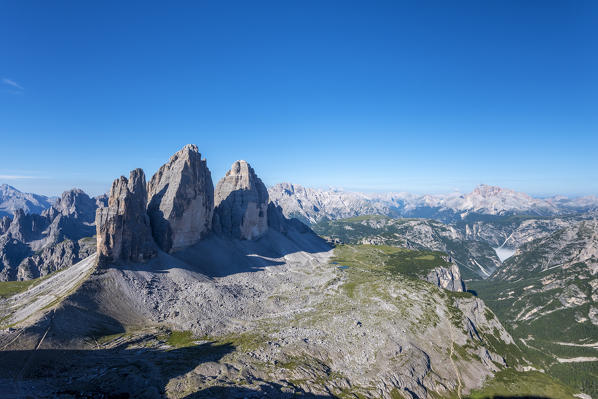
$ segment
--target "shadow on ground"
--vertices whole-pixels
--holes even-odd
[[[7,398],[44,397],[107,398],[161,398],[169,381],[173,378],[186,374],[204,362],[215,362],[234,350],[234,345],[208,343],[189,347],[166,350],[154,348],[142,348],[127,349],[136,341],[130,341],[116,348],[96,350],[72,350],[50,349],[3,351],[0,354],[0,397]]]

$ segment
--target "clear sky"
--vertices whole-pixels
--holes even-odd
[[[317,187],[334,186],[348,189],[429,192],[468,191],[480,183],[499,185],[535,194],[598,194],[598,1],[585,1],[328,1],[152,2],[32,1],[0,1],[0,182],[28,191],[54,195],[76,185],[94,195],[108,190],[113,179],[135,167],[143,167],[148,177],[185,143],[196,143],[207,160],[215,183],[236,159],[247,159],[268,186],[283,180]]]

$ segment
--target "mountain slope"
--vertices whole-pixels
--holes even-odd
[[[19,369],[23,388],[39,393],[55,393],[60,389],[81,389],[85,392],[119,392],[146,396],[148,387],[169,397],[209,389],[243,389],[253,393],[277,387],[277,397],[304,392],[325,396],[358,394],[365,397],[400,395],[413,398],[463,395],[500,370],[506,370],[520,363],[517,348],[496,317],[476,298],[468,294],[445,291],[432,284],[402,274],[398,269],[388,268],[387,257],[375,247],[347,247],[333,253],[313,234],[297,233],[286,235],[271,231],[257,241],[230,240],[212,236],[174,256],[163,253],[146,264],[115,266],[95,270],[69,297],[34,314],[0,336],[0,343],[11,362],[1,366],[5,391],[15,385],[8,383]],[[179,344],[187,347],[187,355],[179,354],[179,374],[145,373],[141,379],[117,378],[124,371],[111,363],[132,349],[146,347],[145,356],[134,351],[135,368],[151,370],[166,361]],[[34,291],[19,294],[17,303],[32,310],[26,297],[38,297],[49,285],[50,281]],[[22,320],[27,312],[10,299],[11,323]],[[77,363],[55,351],[56,347],[79,349]],[[99,381],[91,370],[96,366],[107,371]],[[330,261],[341,262],[348,267],[342,269]]]
[[[547,371],[593,396],[598,394],[598,296],[598,222],[592,220],[579,222],[545,237],[532,241],[521,246],[488,281],[470,284],[506,324],[513,335],[527,347],[528,356],[538,358]]]
[[[494,250],[487,244],[481,241],[467,240],[456,228],[433,220],[423,219],[394,219],[383,216],[375,215],[330,221],[324,220],[312,226],[317,233],[332,240],[344,243],[357,244],[357,243],[390,245],[404,248],[427,249],[446,252],[460,268],[465,278],[488,278],[501,264]]]
[[[75,263],[85,258],[95,251],[95,239],[91,238],[95,233],[95,211],[99,204],[103,204],[104,198],[91,198],[80,189],[73,189],[63,193],[61,197],[49,208],[45,210],[41,214],[27,214],[21,208],[15,211],[12,218],[4,217],[0,220],[0,281],[25,280],[41,277]]]
[[[21,209],[26,213],[40,213],[51,206],[53,202],[51,199],[45,196],[31,193],[24,193],[13,187],[3,183],[0,187],[0,218],[4,216],[11,216],[15,210]]]

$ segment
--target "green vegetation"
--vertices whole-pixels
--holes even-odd
[[[463,240],[455,237],[450,233],[451,227],[434,220],[402,218],[398,219],[377,215],[366,215],[352,218],[337,220],[324,220],[312,225],[312,229],[321,236],[330,238],[344,244],[351,244],[355,245],[367,242],[397,247],[426,250],[426,246],[434,245],[435,248],[440,248],[452,257],[452,261],[459,265],[464,279],[480,279],[478,264],[489,270],[493,270],[496,266],[497,259],[494,251],[489,244],[479,241]],[[421,230],[423,235],[414,234],[414,229]]]
[[[521,278],[516,281],[495,280],[485,281],[474,281],[469,284],[495,313],[515,340],[524,358],[533,363],[536,368],[545,370],[547,374],[578,390],[594,397],[598,396],[598,362],[560,363],[556,358],[598,357],[598,349],[579,345],[590,342],[596,342],[598,335],[598,326],[594,325],[587,317],[591,306],[596,306],[589,302],[566,309],[558,298],[566,294],[572,285],[579,288],[589,299],[591,290],[589,284],[588,267],[582,263],[574,264],[566,269],[555,269],[531,272],[523,267],[533,262],[539,262],[542,254],[537,251],[530,251],[506,264],[516,267],[516,275]],[[542,280],[555,282],[550,285],[543,285]],[[587,319],[583,322],[578,316],[582,316]],[[530,315],[526,320],[521,319],[526,315]],[[564,345],[558,342],[570,343]],[[533,313],[529,312],[539,309]]]
[[[485,383],[482,389],[473,391],[467,397],[472,399],[476,399],[501,397],[544,397],[552,399],[573,399],[574,392],[568,387],[550,377],[543,373],[533,371],[527,372],[518,372],[513,369],[506,369],[497,373],[495,377]]]
[[[417,278],[427,275],[429,271],[437,267],[451,265],[444,258],[445,254],[437,251],[413,250],[384,245],[341,245],[336,247],[332,261],[344,266],[366,268],[370,270],[386,271],[396,274],[401,274],[408,277]]]
[[[34,279],[23,281],[12,281],[0,282],[0,298],[7,298],[17,294],[23,292],[32,287],[38,284],[51,276],[56,273],[60,272],[60,270],[42,277]]]
[[[165,341],[169,345],[176,348],[180,348],[194,346],[196,340],[193,335],[191,331],[171,331],[167,334],[158,337],[160,340]]]
[[[14,281],[0,282],[0,297],[5,298],[9,297],[24,291],[33,285],[36,284],[36,280],[29,280],[25,281]]]

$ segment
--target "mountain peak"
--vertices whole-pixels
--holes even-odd
[[[267,189],[250,165],[245,160],[238,160],[232,164],[231,168],[216,186],[214,201],[215,206],[213,228],[218,232],[236,238],[251,240],[258,238],[265,233],[268,227],[267,213],[269,197]]]

